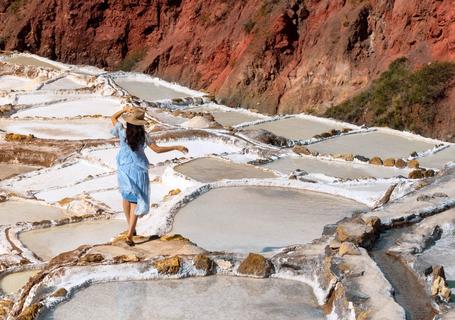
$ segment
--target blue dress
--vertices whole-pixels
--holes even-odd
[[[144,151],[144,150],[150,142],[150,137],[146,134],[146,140],[142,148],[134,152],[129,146],[126,140],[126,131],[121,122],[117,122],[111,132],[116,137],[120,139],[120,149],[116,157],[117,165],[118,183],[121,194],[124,199],[130,202],[137,203],[135,214],[139,216],[145,215],[149,212],[150,204],[149,181],[148,167],[149,163]]]

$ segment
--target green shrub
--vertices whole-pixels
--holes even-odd
[[[381,74],[380,78],[373,82],[370,87],[358,95],[326,111],[325,116],[352,122],[360,122],[363,116],[368,113],[372,119],[369,125],[386,126],[401,130],[418,130],[417,120],[424,125],[429,125],[433,123],[436,113],[434,103],[443,98],[450,81],[455,75],[455,64],[447,62],[435,62],[427,65],[416,71],[411,70],[409,62],[406,58],[400,58],[391,63],[388,70]],[[418,106],[419,114],[413,114],[413,106]]]
[[[119,71],[125,71],[127,72],[132,70],[138,62],[140,62],[144,57],[146,53],[146,49],[140,49],[129,52],[126,56],[119,64],[115,69]]]

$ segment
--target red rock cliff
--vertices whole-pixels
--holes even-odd
[[[0,0],[0,45],[9,50],[28,51],[69,63],[84,63],[115,69],[126,57],[138,62],[133,68],[173,81],[213,93],[225,104],[252,108],[268,113],[290,113],[302,111],[322,111],[332,105],[337,104],[364,88],[398,57],[405,56],[416,66],[437,60],[455,61],[455,0],[237,0],[28,0]],[[448,94],[450,100],[444,110],[453,123],[455,113],[453,103],[455,94],[452,89]],[[450,122],[441,125],[450,128]]]

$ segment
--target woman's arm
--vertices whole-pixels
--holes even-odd
[[[173,151],[179,151],[183,153],[188,153],[188,149],[185,147],[180,145],[174,146],[158,146],[158,145],[154,143],[151,143],[147,146],[155,152],[158,153],[163,153]]]
[[[126,107],[112,115],[111,120],[113,125],[115,126],[117,124],[118,120],[119,117],[123,114],[127,112],[130,112],[134,110],[134,108],[130,107]]]

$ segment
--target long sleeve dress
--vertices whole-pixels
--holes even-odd
[[[144,150],[150,142],[150,138],[146,133],[146,140],[142,148],[136,151],[133,151],[128,144],[126,140],[126,130],[121,122],[117,122],[111,132],[114,136],[119,138],[120,142],[120,149],[116,157],[117,166],[118,184],[122,198],[130,202],[137,203],[135,214],[139,216],[145,215],[149,212],[150,204],[149,177],[148,170],[149,163],[144,151]]]

